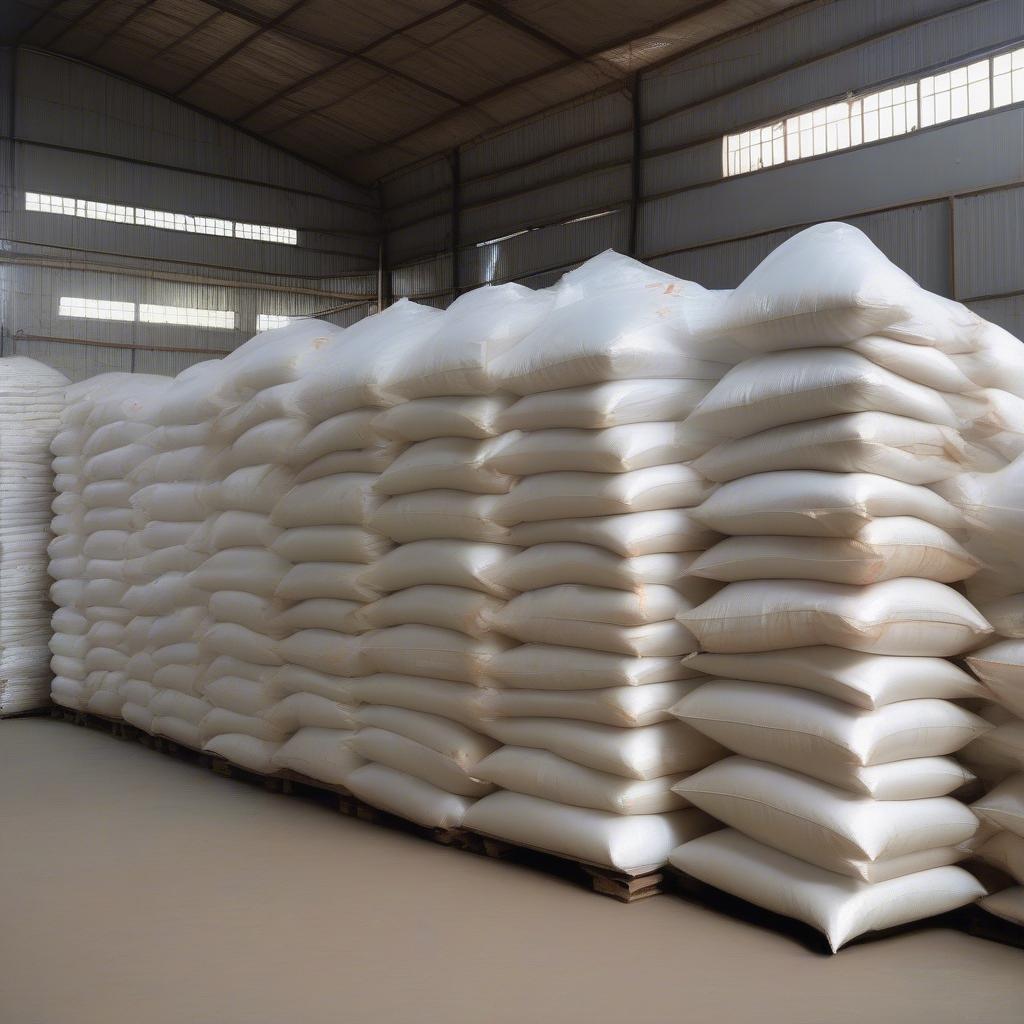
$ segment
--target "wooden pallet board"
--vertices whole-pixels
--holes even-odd
[[[964,908],[961,917],[962,929],[973,936],[1024,950],[1024,926],[1011,922],[989,912],[978,905]]]
[[[548,852],[481,835],[476,838],[482,843],[482,852],[489,857],[510,861],[563,877],[582,885],[596,893],[610,897],[624,903],[635,903],[659,894],[663,891],[663,874],[660,870],[632,876],[603,866],[588,864]]]
[[[432,828],[423,826],[364,803],[342,786],[322,782],[289,770],[266,775],[243,768],[221,757],[143,731],[121,720],[55,706],[50,713],[56,719],[135,741],[155,751],[196,763],[223,777],[260,786],[271,791],[313,799],[347,816],[428,839],[440,845],[530,867],[571,880],[593,891],[625,903],[637,902],[662,892],[663,877],[661,871],[634,876],[488,837],[460,828]]]
[[[52,704],[47,704],[39,707],[18,711],[7,712],[0,710],[0,720],[10,720],[34,717],[49,717],[52,712]]]

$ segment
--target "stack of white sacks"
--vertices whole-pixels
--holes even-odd
[[[372,420],[372,429],[391,449],[391,459],[373,486],[380,502],[370,523],[396,546],[373,566],[367,582],[380,596],[360,612],[366,662],[373,673],[360,687],[359,728],[351,747],[370,763],[349,776],[348,785],[362,799],[427,827],[459,827],[473,802],[496,788],[479,777],[478,765],[500,745],[485,734],[482,716],[490,661],[513,643],[495,632],[493,620],[509,592],[495,581],[499,567],[515,552],[508,545],[508,530],[495,520],[495,509],[514,481],[488,463],[503,442],[496,420],[509,399],[496,393],[490,369],[494,359],[536,327],[550,307],[550,295],[513,285],[481,288],[457,300],[443,315],[425,309],[404,311],[422,333],[417,344],[404,344],[385,362],[375,360],[375,403],[386,406]]]
[[[993,726],[955,701],[981,695],[977,681],[950,660],[985,643],[992,627],[956,587],[980,566],[956,538],[966,538],[962,513],[932,489],[967,471],[990,472],[1006,465],[1022,448],[1024,363],[1017,341],[959,305],[924,292],[855,230],[845,225],[820,225],[782,245],[729,297],[721,332],[751,353],[707,397],[688,422],[719,442],[694,464],[721,487],[695,513],[704,524],[728,536],[691,566],[691,573],[728,584],[716,596],[679,618],[696,634],[703,651],[685,663],[717,677],[680,701],[674,714],[736,754],[681,782],[676,790],[729,827],[674,850],[671,861],[692,877],[821,929],[834,949],[861,933],[943,912],[978,898],[983,888],[955,862],[964,857],[978,824],[972,811],[951,795],[974,776],[951,756]]]
[[[687,462],[699,449],[682,421],[727,369],[728,351],[708,334],[723,297],[609,252],[562,278],[538,327],[494,360],[489,372],[494,390],[517,396],[496,421],[504,430],[485,467],[506,493],[494,499],[492,518],[516,553],[495,570],[495,580],[512,599],[488,612],[496,630],[520,644],[496,653],[490,662],[485,731],[503,745],[477,766],[476,775],[502,789],[471,807],[464,824],[478,832],[634,874],[661,866],[675,844],[706,831],[711,822],[671,789],[683,776],[721,756],[722,748],[670,717],[669,708],[694,685],[679,656],[695,649],[694,638],[674,617],[715,588],[682,577],[689,562],[713,537],[689,513],[711,487]]]
[[[955,863],[968,851],[978,820],[953,794],[975,776],[950,756],[971,743],[974,771],[989,783],[993,743],[1019,751],[1019,707],[972,661],[1004,708],[973,714],[989,691],[950,659],[988,643],[992,629],[959,587],[991,559],[967,510],[971,488],[993,479],[1021,450],[1024,368],[1016,341],[957,305],[922,292],[852,227],[822,224],[783,245],[734,293],[711,292],[607,252],[547,290],[482,287],[441,312],[404,301],[343,331],[315,321],[258,336],[230,356],[169,379],[112,375],[75,387],[56,445],[54,699],[125,720],[261,772],[297,771],[425,826],[475,831],[635,875],[672,860],[694,877],[822,928],[834,947],[863,931],[929,915],[977,898],[981,887]],[[1015,644],[1021,585],[980,572],[970,594]],[[1008,796],[1020,837],[1019,774]]]
[[[972,806],[983,823],[973,847],[980,858],[1003,873],[1007,885],[992,884],[993,892],[980,901],[983,909],[1018,925],[1024,925],[1024,552],[1020,539],[1024,534],[1024,456],[997,473],[964,475],[941,486],[942,493],[961,508],[968,522],[968,546],[987,566],[967,583],[967,594],[992,624],[998,638],[992,643],[967,655],[966,663],[983,684],[988,702],[980,712],[995,728],[966,747],[960,758],[975,772],[986,791]]]
[[[56,580],[50,592],[60,609],[53,618],[54,634],[51,641],[54,701],[70,707],[110,717],[120,717],[131,636],[127,628],[133,616],[125,601],[133,573],[138,573],[143,552],[136,543],[131,499],[135,489],[132,472],[153,452],[145,441],[153,428],[149,418],[160,391],[168,384],[168,378],[120,373],[103,375],[69,389],[69,403],[60,432],[53,441],[57,516],[52,527],[57,535],[50,546],[50,575]]]
[[[197,749],[202,744],[200,724],[211,707],[203,697],[205,661],[201,640],[208,623],[206,594],[192,576],[206,558],[198,543],[207,517],[206,486],[213,478],[217,450],[211,442],[210,414],[219,404],[216,388],[223,363],[197,363],[167,384],[152,402],[154,428],[146,440],[153,454],[131,474],[135,487],[131,501],[139,545],[146,552],[124,601],[134,617],[128,630],[132,639],[126,680],[121,690],[125,698],[123,718],[142,730]]]
[[[50,653],[48,649],[50,608],[47,597],[47,545],[50,541],[49,522],[53,488],[49,446],[58,429],[68,381],[62,374],[32,359],[18,356],[0,359],[0,717],[39,708],[47,704]]]
[[[276,502],[270,519],[276,534],[269,551],[287,569],[273,593],[283,609],[277,620],[282,634],[276,649],[283,663],[273,676],[280,700],[270,717],[290,735],[273,756],[273,767],[294,771],[328,784],[345,785],[350,774],[365,762],[352,748],[358,683],[368,671],[360,643],[359,610],[378,595],[365,580],[373,563],[391,544],[368,526],[378,502],[372,486],[393,455],[390,445],[380,444],[368,425],[378,409],[356,381],[366,376],[358,367],[377,357],[382,358],[416,325],[405,318],[409,303],[334,334],[329,343],[304,360],[296,379],[289,385],[290,403],[306,418],[307,432],[291,451],[292,485]]]

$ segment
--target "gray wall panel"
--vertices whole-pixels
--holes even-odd
[[[709,242],[825,220],[842,219],[874,209],[913,203],[922,199],[1000,185],[1024,178],[1024,108],[1009,108],[996,113],[927,130],[886,142],[722,181],[645,203],[641,215],[641,252],[654,255]]]
[[[822,54],[861,42],[866,36],[888,33],[926,18],[965,7],[965,0],[818,0],[719,42],[712,43],[644,75],[642,92],[644,120],[651,121],[683,106],[695,104],[755,82],[761,82],[792,67],[822,58]]]
[[[929,21],[789,71],[767,84],[757,84],[647,125],[644,131],[644,147],[648,151],[679,147],[739,128],[770,121],[783,114],[811,106],[852,91],[862,91],[895,78],[913,76],[934,65],[955,62],[975,50],[1000,47],[1024,36],[1024,5],[1017,0],[989,0],[984,5],[955,10],[942,18]]]
[[[621,208],[612,214],[568,224],[545,227],[495,243],[465,248],[460,254],[460,279],[466,287],[521,279],[541,271],[574,265],[607,248],[625,249],[628,243],[628,213]]]
[[[501,171],[506,167],[545,156],[567,147],[582,144],[611,133],[628,130],[631,123],[631,101],[625,91],[620,90],[578,102],[548,115],[541,116],[463,147],[461,153],[461,172],[464,180]]]
[[[1024,290],[1024,187],[958,199],[955,205],[956,240],[956,277],[958,297],[967,298]]]
[[[259,313],[306,316],[346,306],[345,293],[376,296],[380,221],[373,196],[213,120],[114,77],[61,58],[24,49],[17,52],[13,80],[0,68],[0,95],[15,112],[14,139],[0,142],[0,193],[4,209],[0,271],[4,345],[53,358],[75,378],[113,368],[173,372],[213,352],[230,351],[255,333]],[[294,246],[182,232],[25,210],[26,191],[298,229],[300,243]],[[228,330],[59,316],[61,296],[235,312],[235,328]],[[349,322],[375,308],[375,301],[331,314]],[[153,347],[191,351],[142,352]],[[133,352],[103,345],[135,345]]]

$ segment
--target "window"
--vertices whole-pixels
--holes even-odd
[[[297,244],[297,234],[296,230],[264,225],[235,222],[235,236],[239,238],[293,245]]]
[[[135,321],[135,303],[90,299],[79,297],[70,297],[62,296],[59,300],[58,314],[62,317],[109,320],[118,321]]]
[[[764,125],[723,137],[723,174],[728,177],[904,135],[914,131],[1024,100],[1024,47],[1014,51],[866,94],[858,95]]]
[[[128,206],[123,206],[97,201],[26,192],[25,197],[25,209],[31,212],[52,213],[188,233],[229,237],[284,244],[297,245],[297,230],[264,225],[237,223],[230,220]]]
[[[257,319],[257,332],[261,332],[285,327],[294,322],[297,318],[284,315],[272,314],[258,314]]]
[[[235,329],[235,312],[226,311],[144,304],[139,304],[139,321],[145,323],[158,323],[217,329]]]

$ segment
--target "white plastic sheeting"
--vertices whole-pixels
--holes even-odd
[[[53,492],[49,448],[56,432],[68,382],[62,374],[26,357],[11,357],[0,360],[0,717],[30,710],[47,704],[49,615],[51,610],[47,600],[47,549]]]

